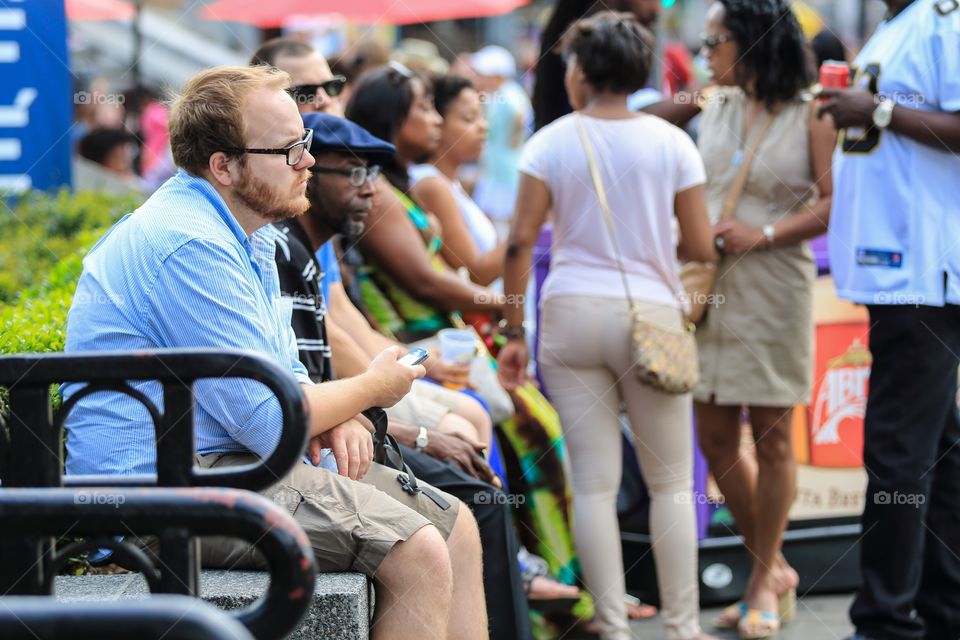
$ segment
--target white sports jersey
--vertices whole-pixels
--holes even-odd
[[[960,302],[960,155],[922,144],[893,131],[871,128],[866,131],[849,129],[841,133],[833,160],[834,189],[829,237],[830,263],[839,295],[856,302],[874,304],[922,304],[936,306]],[[916,0],[898,15],[880,25],[855,60],[855,86],[865,87],[908,108],[926,111],[960,112],[960,0]]]

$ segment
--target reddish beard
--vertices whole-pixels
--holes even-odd
[[[243,167],[241,178],[236,190],[236,196],[249,208],[271,222],[276,222],[296,217],[306,212],[309,207],[309,202],[304,192],[296,196],[286,196],[266,182],[258,178],[248,167]]]

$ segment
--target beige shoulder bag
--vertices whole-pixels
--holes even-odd
[[[591,176],[611,242],[614,249],[626,296],[631,312],[631,351],[638,380],[658,390],[672,394],[683,394],[691,391],[699,378],[699,364],[693,325],[688,323],[684,328],[665,327],[652,322],[640,313],[631,293],[613,223],[613,219],[591,145],[580,115],[576,114],[575,119],[585,152]]]
[[[717,264],[712,263],[689,261],[681,264],[680,277],[689,302],[689,310],[688,318],[691,322],[700,323],[707,310],[708,296],[715,288]],[[767,131],[775,118],[776,112],[771,112],[741,159],[739,170],[727,194],[718,222],[729,218],[733,215],[746,184],[753,159]]]

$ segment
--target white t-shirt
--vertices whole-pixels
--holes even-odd
[[[451,181],[432,165],[426,164],[412,166],[408,172],[412,185],[427,177],[441,177],[450,188],[471,236],[479,251],[483,254],[494,249],[498,241],[496,229],[491,221],[463,188],[459,181]]]
[[[930,147],[889,130],[858,133],[848,129],[841,136],[833,160],[834,189],[829,237],[830,263],[839,296],[868,304],[921,304],[939,306],[960,301],[960,157],[941,148]],[[893,19],[881,24],[856,58],[857,75],[854,84],[876,92],[908,108],[926,111],[960,112],[960,7],[951,0],[916,0]],[[947,288],[944,292],[944,273],[947,278]]]
[[[590,140],[613,217],[615,229],[633,298],[679,307],[677,294],[682,291],[674,237],[674,201],[677,193],[705,182],[705,169],[695,144],[684,131],[653,115],[642,115],[626,119],[601,119],[580,115]],[[625,298],[624,288],[575,120],[576,114],[568,114],[537,132],[527,143],[520,162],[520,171],[546,183],[552,195],[553,237],[550,272],[543,289],[541,300],[560,295],[578,295]]]

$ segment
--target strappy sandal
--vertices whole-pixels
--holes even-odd
[[[748,609],[744,617],[740,619],[737,627],[741,640],[764,640],[776,636],[779,632],[781,628],[781,621],[777,613],[769,611],[764,611],[757,609]]]
[[[627,593],[624,596],[624,600],[627,606],[628,619],[633,620],[644,620],[654,617],[657,613],[657,608],[651,605],[645,603],[638,598]]]
[[[739,601],[728,606],[716,617],[712,621],[712,625],[715,629],[722,630],[736,630],[740,621],[747,613],[747,604],[743,601]]]
[[[547,563],[544,559],[530,553],[525,548],[521,548],[518,558],[525,592],[527,596],[528,604],[530,608],[542,613],[554,613],[567,612],[580,601],[582,595],[541,598],[533,596],[533,582],[539,578],[559,585],[568,586],[550,575]]]

